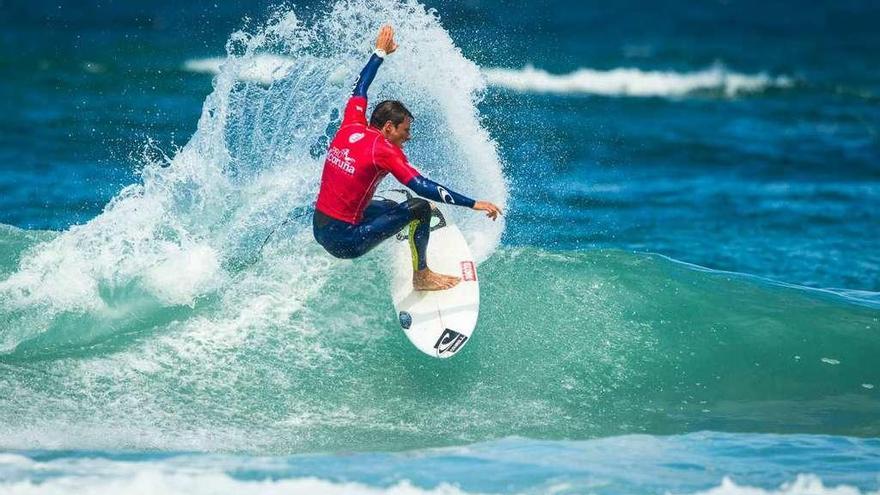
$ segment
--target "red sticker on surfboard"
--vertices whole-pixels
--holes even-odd
[[[462,281],[477,281],[476,270],[473,261],[461,261]]]

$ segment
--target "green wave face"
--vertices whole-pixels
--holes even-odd
[[[879,351],[877,308],[828,293],[779,285],[759,279],[698,269],[659,256],[609,251],[555,253],[532,249],[502,249],[480,267],[483,314],[472,342],[452,360],[433,360],[414,349],[397,326],[390,299],[384,249],[354,263],[332,260],[308,246],[300,254],[308,263],[298,265],[290,250],[303,245],[294,233],[289,243],[279,243],[260,263],[230,275],[228,285],[190,307],[159,307],[132,291],[115,305],[149,308],[131,325],[103,330],[104,337],[77,342],[51,329],[0,358],[0,443],[7,446],[251,450],[278,452],[397,449],[449,444],[516,435],[550,439],[581,438],[639,432],[658,434],[703,430],[829,433],[872,436],[878,435],[880,370],[870,364]],[[305,269],[306,265],[323,269],[321,277]]]

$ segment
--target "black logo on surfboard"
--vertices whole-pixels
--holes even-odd
[[[467,341],[468,337],[450,329],[445,329],[443,333],[433,347],[438,350],[438,355],[446,353],[454,353],[461,348],[462,345]]]

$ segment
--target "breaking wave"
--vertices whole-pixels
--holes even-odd
[[[590,94],[606,96],[647,97],[680,97],[696,93],[714,93],[727,97],[764,91],[769,88],[787,88],[793,85],[792,79],[782,76],[775,77],[765,74],[743,74],[730,71],[722,65],[718,64],[696,72],[647,71],[636,68],[618,68],[610,70],[583,68],[567,74],[552,74],[544,70],[528,66],[520,70],[497,68],[483,70],[489,84],[521,92],[568,94]]]

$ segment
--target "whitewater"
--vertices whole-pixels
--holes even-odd
[[[464,55],[436,12],[413,0],[340,1],[316,15],[278,6],[264,23],[250,21],[227,39],[225,57],[182,57],[172,63],[184,75],[212,78],[195,130],[180,148],[149,141],[137,157],[137,180],[120,189],[94,218],[58,231],[0,227],[0,493],[279,493],[657,493],[731,495],[876,495],[880,468],[880,368],[871,364],[880,352],[880,297],[871,290],[835,289],[710,268],[633,248],[562,249],[551,243],[510,242],[514,219],[533,213],[533,202],[553,198],[533,220],[584,238],[596,225],[564,209],[581,201],[600,211],[613,181],[556,191],[532,154],[512,156],[501,143],[513,124],[491,126],[491,105],[519,105],[524,94],[664,99],[647,105],[675,105],[683,97],[713,95],[713,105],[802,91],[798,78],[784,71],[733,71],[720,64],[691,71],[580,68],[568,73],[480,65]],[[354,262],[331,258],[312,240],[311,215],[325,153],[353,81],[372,50],[373,32],[392,19],[401,47],[384,64],[370,91],[371,102],[400,98],[416,116],[407,154],[420,172],[456,190],[497,202],[510,216],[494,223],[463,209],[449,209],[479,259],[483,303],[478,327],[467,349],[449,361],[430,360],[415,350],[400,331],[390,299],[385,246]],[[538,134],[553,130],[527,121]]]

